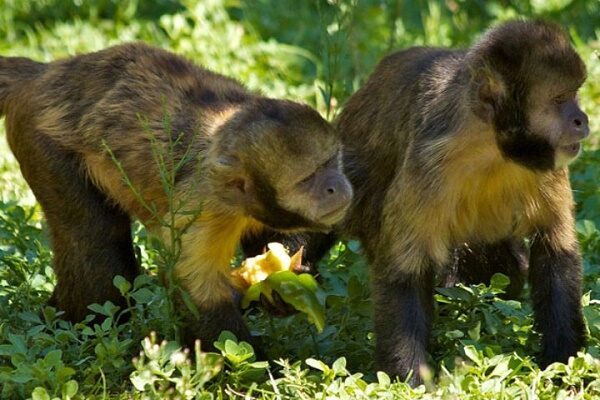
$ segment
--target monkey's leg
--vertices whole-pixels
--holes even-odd
[[[48,223],[54,254],[54,267],[57,278],[57,284],[50,302],[65,313],[64,318],[75,321],[92,312],[86,308],[91,303],[103,303],[108,300],[118,305],[125,305],[124,300],[112,283],[114,275],[120,274],[131,282],[139,272],[133,249],[129,216],[117,207],[109,203],[106,198],[89,180],[78,156],[67,152],[50,139],[37,132],[25,130],[16,134],[12,144],[13,150],[20,164],[24,176],[42,207]]]
[[[452,262],[442,270],[440,285],[444,287],[452,286],[459,282],[467,284],[489,283],[494,273],[502,273],[510,277],[510,283],[506,290],[506,298],[516,298],[521,292],[524,285],[527,270],[528,256],[527,250],[523,242],[512,238],[508,238],[494,243],[466,243],[454,249]]]
[[[424,268],[418,273],[395,273],[393,279],[377,272],[373,273],[373,290],[376,342],[376,367],[393,376],[399,376],[402,380],[412,371],[410,382],[414,386],[420,383],[420,367],[427,364],[427,353],[426,349],[429,339],[432,312],[433,308],[433,268]]]
[[[258,341],[252,337],[245,323],[237,305],[232,300],[225,300],[208,305],[197,305],[197,309],[199,314],[199,318],[195,317],[181,301],[178,306],[183,316],[184,327],[182,333],[182,338],[185,345],[192,348],[195,340],[199,339],[201,342],[201,347],[203,351],[215,351],[214,343],[218,338],[221,332],[225,330],[232,332],[241,342],[242,340],[252,344],[257,355],[261,355]]]
[[[537,327],[543,334],[541,364],[544,367],[553,362],[565,362],[585,345],[585,327],[583,319],[581,303],[581,259],[579,254],[578,245],[574,237],[573,228],[551,232],[539,233],[534,239],[531,249],[531,254],[529,278],[532,288],[531,293],[535,315],[535,320]],[[569,240],[565,240],[565,235],[573,235]]]

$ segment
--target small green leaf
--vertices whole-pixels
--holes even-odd
[[[463,350],[466,356],[475,363],[475,364],[480,365],[482,360],[481,355],[474,346],[470,345],[466,346],[465,346]]]
[[[309,358],[305,360],[305,362],[308,366],[326,373],[330,370],[328,366],[323,362],[319,360],[311,358]]]
[[[88,326],[85,326],[82,330],[82,334],[88,336],[93,336],[95,334],[93,330]]]
[[[25,321],[34,323],[39,324],[43,323],[42,322],[38,314],[37,313],[27,312],[21,312],[23,313],[19,313],[19,318],[20,318]]]
[[[102,322],[101,327],[104,332],[107,332],[111,330],[113,320],[111,319],[113,318],[107,318]]]
[[[260,295],[263,291],[263,281],[254,284],[249,287],[242,299],[241,306],[243,308],[248,308],[249,304],[254,301],[259,301]],[[271,298],[270,293],[269,293],[267,298]]]
[[[88,305],[88,307],[87,308],[94,312],[98,314],[109,316],[110,316],[110,313],[107,313],[107,312],[104,307],[96,303],[95,303]]]
[[[463,287],[450,287],[446,288],[437,288],[436,291],[447,297],[451,299],[466,301],[470,301],[471,297],[470,293]]]
[[[133,297],[138,304],[146,304],[150,302],[153,298],[154,296],[152,292],[147,288],[141,288],[131,293],[131,297]]]
[[[390,385],[391,384],[391,380],[389,376],[384,372],[382,371],[378,371],[377,373],[377,377],[378,381],[381,386],[386,387]]]
[[[120,275],[116,275],[113,279],[113,285],[117,288],[118,288],[121,294],[123,295],[127,293],[128,293],[132,286],[124,277]]]
[[[134,289],[139,289],[140,287],[148,285],[152,283],[152,279],[149,275],[145,274],[142,274],[137,276],[134,280],[133,285]]]
[[[456,339],[464,337],[464,333],[462,331],[458,330],[450,330],[452,331],[447,331],[445,334],[446,337],[450,339]]]
[[[77,394],[78,390],[78,383],[74,380],[70,380],[63,385],[62,390],[62,394],[63,398],[67,398],[68,399],[73,397]]]
[[[331,368],[337,377],[338,376],[345,376],[347,375],[346,364],[346,358],[344,357],[340,357],[333,363]]]
[[[309,274],[302,274],[298,275],[290,271],[279,271],[270,275],[263,281],[253,285],[249,288],[242,300],[242,306],[247,307],[250,302],[258,300],[262,293],[267,299],[272,300],[271,294],[274,289],[285,302],[291,305],[297,310],[307,315],[308,320],[315,325],[319,332],[323,330],[325,323],[325,313],[324,306],[319,300],[317,295],[318,285],[313,276]]]
[[[57,367],[56,375],[59,380],[63,380],[63,381],[74,375],[75,375],[76,371],[72,368],[68,367],[59,367],[58,369]]]
[[[45,363],[49,366],[55,367],[61,364],[62,352],[61,350],[53,350],[46,354],[44,358]]]
[[[477,341],[480,339],[481,323],[481,321],[477,321],[477,323],[472,328],[468,330],[468,335],[470,339]]]
[[[511,360],[511,358],[503,355],[502,354],[502,358],[495,367],[493,371],[491,372],[489,376],[495,376],[499,377],[504,378],[511,372],[509,369],[509,363]]]
[[[33,391],[31,395],[32,395],[32,400],[50,400],[50,397],[45,388],[41,387],[36,387]]]
[[[25,354],[27,353],[27,347],[24,336],[23,335],[9,334],[8,336],[9,340],[13,345],[16,351],[20,353]]]
[[[510,279],[505,275],[501,273],[495,273],[491,278],[490,282],[490,286],[493,288],[503,290],[510,284]]]
[[[231,340],[227,340],[226,339],[224,348],[226,355],[232,355],[236,356],[240,353],[239,350],[237,343]]]

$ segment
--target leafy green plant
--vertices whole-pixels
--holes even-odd
[[[130,379],[134,387],[148,398],[161,399],[167,394],[169,398],[196,399],[208,399],[212,398],[209,393],[205,391],[205,385],[220,372],[223,366],[223,358],[217,354],[200,352],[200,343],[196,342],[194,349],[194,362],[190,360],[188,349],[182,350],[176,342],[169,342],[163,341],[159,344],[155,333],[153,332],[142,341],[142,350],[139,357],[133,360],[135,370],[130,374]]]
[[[531,316],[531,309],[526,305],[516,300],[503,300],[498,297],[509,282],[508,278],[501,274],[495,274],[492,279],[490,288],[484,285],[470,286],[459,285],[451,288],[438,288],[435,296],[438,306],[438,318],[434,326],[432,336],[434,340],[434,357],[443,361],[448,367],[452,368],[458,355],[465,355],[466,345],[481,351],[489,357],[512,351],[522,354],[532,354],[536,352],[537,348],[531,344],[533,323]]]

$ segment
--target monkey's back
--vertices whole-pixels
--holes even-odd
[[[355,200],[349,213],[344,231],[360,238],[364,241],[379,239],[370,235],[380,231],[383,204],[390,184],[406,160],[407,154],[412,150],[409,144],[414,142],[415,136],[440,135],[444,133],[440,129],[426,130],[420,129],[424,124],[420,113],[413,112],[427,102],[427,89],[432,70],[443,60],[459,59],[464,56],[464,51],[421,47],[415,47],[389,55],[380,62],[363,87],[351,97],[337,121],[337,127],[342,137],[345,153],[344,166],[355,190]]]
[[[134,211],[142,219],[147,218],[139,201],[123,183],[123,173],[118,171],[112,156],[119,160],[127,177],[142,193],[146,201],[157,204],[159,209],[166,208],[165,189],[157,178],[157,155],[172,152],[172,163],[177,163],[185,156],[193,159],[207,151],[215,117],[254,96],[235,80],[210,72],[172,53],[140,43],[131,43],[50,63],[36,76],[30,78],[16,89],[16,94],[8,104],[7,125],[23,125],[41,132],[66,150],[80,157],[92,180],[107,191],[125,209]],[[188,179],[194,172],[191,164],[178,170],[177,180]],[[19,137],[8,138],[14,145],[18,145]]]
[[[48,134],[64,142],[75,141],[80,145],[78,134],[83,134],[85,143],[95,145],[100,134],[105,139],[114,131],[134,132],[140,129],[140,120],[147,120],[152,128],[152,124],[163,125],[166,117],[174,124],[186,124],[179,119],[183,110],[196,109],[195,115],[208,111],[222,109],[245,100],[252,96],[243,86],[234,80],[211,72],[195,65],[181,57],[163,50],[140,43],[130,43],[50,63],[47,69],[25,88],[39,115],[35,117],[42,122],[38,126],[45,128]],[[60,121],[60,125],[53,124],[43,125],[45,120]]]

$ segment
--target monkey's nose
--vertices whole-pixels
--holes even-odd
[[[346,202],[350,200],[352,196],[352,190],[351,186],[345,177],[340,175],[336,175],[328,178],[324,186],[324,197],[332,199],[337,199],[337,201],[341,203]]]
[[[572,129],[578,138],[582,139],[588,136],[590,131],[589,128],[589,119],[585,113],[579,113],[572,117]]]

